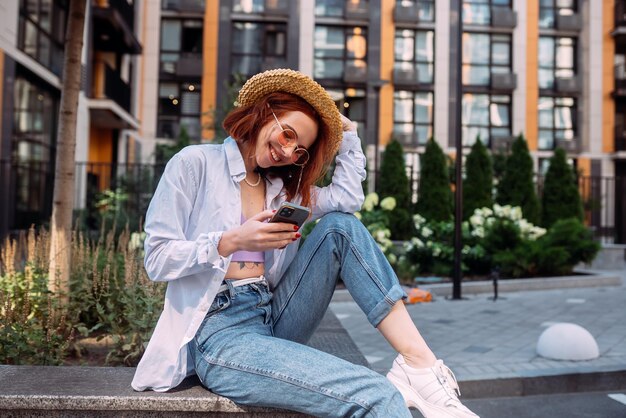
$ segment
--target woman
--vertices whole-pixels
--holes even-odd
[[[341,116],[327,92],[312,79],[294,70],[271,70],[252,77],[239,92],[238,107],[225,118],[224,127],[231,136],[221,145],[206,144],[187,147],[170,160],[150,205],[146,218],[145,265],[151,280],[168,281],[164,309],[131,385],[137,390],[165,391],[178,385],[188,375],[195,372],[207,388],[240,404],[283,408],[321,416],[411,417],[407,406],[418,408],[426,417],[476,417],[457,398],[458,387],[452,373],[432,353],[413,324],[402,302],[405,296],[392,269],[366,229],[351,213],[359,209],[363,200],[361,184],[365,177],[365,160],[354,123]],[[387,379],[372,371],[303,345],[311,336],[326,311],[339,276],[372,323],[399,353]],[[299,250],[300,234],[292,224],[266,222],[284,200],[312,208],[312,220],[322,218]],[[323,188],[313,186],[335,155],[336,166],[331,184]]]

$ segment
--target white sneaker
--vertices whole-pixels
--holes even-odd
[[[434,366],[430,368],[420,369],[413,368],[407,365],[402,355],[398,355],[386,377],[393,383],[403,396],[408,408],[416,408],[427,418],[479,418],[459,401],[460,390],[454,374],[441,360],[437,360]]]

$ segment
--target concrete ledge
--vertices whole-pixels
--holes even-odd
[[[587,275],[581,275],[554,277],[519,279],[504,279],[498,280],[498,293],[522,291],[545,290],[571,288],[602,287],[607,286],[619,286],[623,283],[620,276],[613,274],[591,274]],[[462,288],[463,294],[476,294],[493,293],[494,289],[492,280],[486,281],[466,281],[462,282]],[[422,289],[431,291],[434,295],[442,297],[450,297],[452,293],[452,283],[438,283],[418,286]]]
[[[245,417],[281,418],[304,417],[308,415],[278,409],[241,407],[230,400],[212,393],[203,387],[195,376],[187,379],[178,387],[166,393],[158,393],[150,391],[135,392],[130,385],[135,369],[122,367],[63,367],[41,366],[0,366],[0,417],[161,417],[165,418],[185,416],[222,417],[234,418]],[[358,364],[368,366],[367,362],[336,317],[329,309],[308,345]]]

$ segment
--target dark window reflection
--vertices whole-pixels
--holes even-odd
[[[20,3],[18,29],[18,48],[60,77],[62,72],[64,33],[66,27],[68,0],[22,0]]]

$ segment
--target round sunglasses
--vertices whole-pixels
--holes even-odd
[[[278,141],[282,149],[295,147],[290,157],[292,163],[299,166],[304,166],[309,160],[309,154],[306,149],[298,146],[297,143],[298,137],[295,131],[289,128],[284,128],[273,111],[269,104],[267,104],[280,130],[278,137]]]

